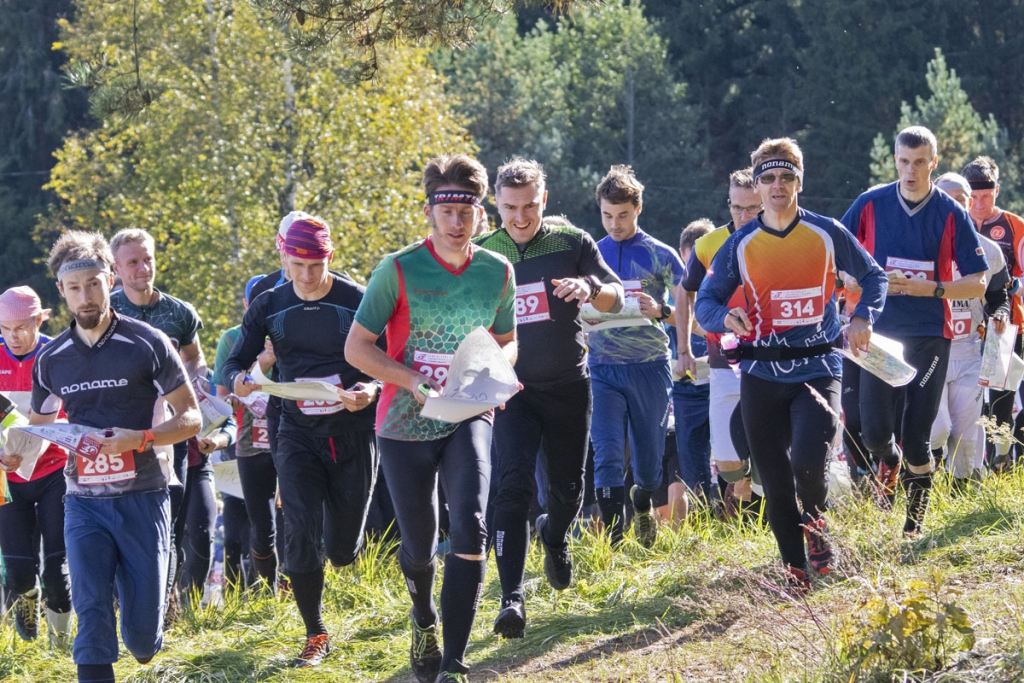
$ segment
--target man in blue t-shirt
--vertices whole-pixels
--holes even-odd
[[[635,529],[638,541],[649,548],[654,542],[657,530],[650,499],[661,483],[661,465],[668,423],[669,392],[672,384],[667,333],[656,321],[674,325],[673,308],[665,302],[667,293],[681,282],[685,269],[675,250],[639,229],[643,187],[628,166],[613,166],[597,187],[596,196],[607,237],[597,243],[602,258],[622,281],[627,303],[623,310],[626,317],[632,309],[640,324],[593,331],[589,335],[589,361],[593,391],[593,413],[591,436],[595,451],[595,486],[603,520],[612,533],[613,542],[621,541],[625,508],[624,455],[628,432],[635,483],[630,495],[635,512]]]
[[[39,352],[33,372],[31,424],[54,423],[62,404],[70,423],[96,429],[87,435],[88,444],[70,452],[66,469],[67,491],[64,535],[72,584],[72,605],[79,618],[74,650],[79,682],[113,683],[113,662],[119,658],[113,601],[115,585],[119,595],[121,630],[125,646],[140,663],[147,663],[161,648],[170,537],[170,514],[167,485],[171,478],[166,447],[197,435],[201,427],[201,414],[181,361],[166,335],[146,324],[118,314],[110,308],[113,257],[102,235],[69,230],[53,245],[48,264],[73,317],[70,327]]]
[[[986,290],[987,261],[966,209],[931,183],[930,175],[938,163],[936,138],[926,127],[914,126],[902,130],[896,138],[894,158],[899,176],[899,181],[864,193],[851,206],[842,221],[886,272],[890,282],[885,307],[874,326],[875,332],[902,342],[906,361],[917,369],[917,377],[907,386],[896,389],[870,373],[860,373],[860,408],[863,441],[877,469],[877,486],[883,506],[890,507],[904,460],[907,466],[903,476],[908,498],[905,535],[919,536],[926,508],[934,465],[930,448],[930,432],[938,411],[947,370],[951,340],[954,336],[952,300],[981,298]],[[894,436],[897,417],[902,421],[902,452]],[[896,403],[901,394],[905,398],[902,414],[897,416]]]

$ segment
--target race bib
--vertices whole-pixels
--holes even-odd
[[[925,281],[933,281],[935,272],[935,263],[932,261],[921,261],[899,258],[891,256],[887,258],[885,270],[888,278],[891,280],[895,278],[915,279]],[[889,295],[901,295],[903,294],[891,292]]]
[[[515,301],[517,324],[526,324],[550,320],[550,310],[544,281],[516,286]]]
[[[448,377],[448,370],[454,354],[432,353],[418,350],[414,352],[414,369],[418,372],[431,378],[443,387]]]
[[[642,282],[639,280],[623,280],[622,282],[625,295],[636,294],[642,292]]]
[[[342,401],[308,400],[299,400],[295,402],[302,413],[306,415],[325,415],[337,413],[345,409]],[[302,378],[296,378],[296,382],[311,381],[322,381],[335,386],[341,387],[341,380],[338,374],[326,377]]]
[[[957,310],[956,305],[962,302],[954,301],[954,309],[951,314],[951,320],[953,332],[953,341],[967,339],[971,335],[972,329],[972,315],[969,309],[965,310],[963,309]],[[966,300],[963,304],[967,305]]]
[[[771,310],[773,327],[789,327],[815,324],[823,321],[823,292],[821,286],[812,288],[783,290],[771,290]]]
[[[134,455],[134,451],[127,451],[119,454],[110,454],[98,453],[91,459],[79,456],[75,458],[79,485],[99,485],[132,480],[137,476]]]
[[[253,420],[251,428],[252,444],[254,449],[265,450],[270,450],[268,423],[267,419],[261,419],[257,418]]]

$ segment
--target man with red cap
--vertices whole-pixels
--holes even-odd
[[[18,432],[6,431],[0,438],[0,445],[10,440],[12,453],[42,452],[32,468],[20,468],[23,457],[0,450],[0,466],[8,474],[10,503],[0,506],[0,552],[3,556],[6,588],[19,596],[15,611],[15,629],[23,639],[30,640],[37,638],[41,602],[45,600],[51,645],[65,647],[68,641],[71,614],[70,587],[63,532],[65,483],[63,469],[67,461],[67,453],[61,448]],[[24,417],[29,414],[32,385],[32,369],[37,353],[51,338],[40,333],[41,324],[49,318],[50,309],[42,309],[39,297],[31,288],[22,286],[8,289],[0,297],[0,391]],[[43,560],[40,574],[40,556]]]
[[[285,569],[308,635],[303,651],[293,663],[298,667],[319,665],[332,648],[321,614],[325,555],[335,567],[352,563],[363,543],[363,530],[378,462],[373,411],[363,410],[377,399],[381,388],[344,359],[344,346],[365,288],[328,270],[333,253],[329,226],[319,218],[310,217],[291,223],[282,248],[291,280],[253,299],[244,317],[238,339],[220,374],[223,382],[242,398],[261,388],[248,375],[269,337],[273,344],[280,382],[320,380],[348,391],[336,401],[284,400],[276,445],[271,454],[276,466],[285,521]]]

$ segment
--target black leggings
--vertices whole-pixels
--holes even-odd
[[[547,535],[549,542],[558,543],[572,524],[583,503],[584,483],[592,408],[590,380],[585,379],[553,388],[524,390],[508,401],[505,410],[495,415],[494,440],[496,446],[494,507],[504,513],[503,518],[514,517],[516,521],[526,522],[536,490],[535,476],[539,450],[546,473],[547,490],[543,498],[548,515]]]
[[[903,343],[905,361],[918,370],[915,378],[905,387],[893,387],[869,372],[862,372],[860,380],[860,410],[863,442],[875,462],[884,462],[891,466],[899,460],[899,451],[896,444],[897,416],[900,415],[903,457],[909,465],[916,467],[928,465],[931,461],[930,434],[937,415],[947,372],[950,347],[950,340],[940,337],[907,337],[898,340]],[[903,410],[898,412],[898,401],[903,398]]]
[[[188,596],[197,591],[201,596],[212,565],[213,531],[216,523],[217,511],[213,479],[213,469],[208,457],[204,455],[204,461],[198,465],[189,467],[187,473],[186,494],[181,515],[185,520],[185,529],[182,544],[184,548],[184,562],[178,582],[179,589]]]
[[[444,490],[450,516],[451,553],[467,555],[483,555],[486,542],[486,525],[484,521],[490,474],[489,450],[492,431],[491,425],[485,419],[475,418],[461,423],[453,434],[441,439],[421,442],[391,440],[378,437],[382,466],[391,494],[402,539],[400,553],[411,566],[420,568],[430,564],[436,551],[438,532],[438,507],[437,486],[439,481]]]
[[[243,499],[228,494],[222,493],[223,509],[222,515],[223,527],[223,549],[224,577],[226,585],[235,588],[244,588],[247,584],[243,567],[243,559],[249,555],[249,544],[250,526],[245,503]]]
[[[276,518],[277,509],[276,502],[278,485],[277,472],[271,452],[267,451],[254,455],[237,458],[239,474],[249,525],[248,545],[254,560],[255,568],[260,577],[272,583],[276,581],[277,557],[275,552],[277,535]]]
[[[37,480],[19,483],[8,482],[11,501],[0,507],[0,546],[6,571],[6,587],[15,594],[24,594],[36,587],[40,569],[40,537],[42,541],[44,558],[42,572],[43,596],[49,608],[56,612],[65,613],[70,610],[70,580],[67,567],[64,537],[64,508],[63,499],[66,489],[63,471],[59,469]]]
[[[835,441],[839,425],[840,383],[837,378],[826,377],[800,382],[786,383],[770,381],[744,373],[741,379],[740,405],[751,456],[761,476],[768,520],[779,547],[783,562],[791,566],[806,570],[806,558],[800,508],[815,517],[826,509],[828,492],[827,459]],[[819,402],[819,396],[831,408],[831,412]]]

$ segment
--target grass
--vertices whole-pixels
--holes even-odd
[[[902,506],[887,514],[856,493],[836,502],[829,517],[842,564],[835,574],[815,580],[815,588],[805,599],[786,594],[772,534],[756,523],[721,522],[698,510],[679,531],[662,527],[656,545],[648,551],[628,538],[621,551],[612,552],[606,538],[586,531],[573,547],[578,580],[567,592],[552,591],[543,578],[541,550],[534,544],[527,564],[527,638],[502,642],[489,631],[501,597],[492,561],[469,652],[473,680],[570,681],[757,681],[843,683],[897,681],[940,683],[1024,680],[1024,534],[1024,472],[989,478],[966,493],[952,493],[944,477],[938,475],[922,540],[902,540]],[[119,680],[141,683],[267,681],[414,681],[408,666],[409,600],[391,546],[370,545],[352,567],[328,571],[324,600],[325,619],[337,649],[318,670],[294,670],[287,666],[302,644],[301,623],[292,600],[228,595],[224,607],[189,610],[166,634],[164,649],[149,666],[139,666],[125,651],[115,669]],[[0,625],[0,681],[74,681],[75,668],[67,654],[50,652],[44,640],[26,643],[17,638],[8,615]],[[968,624],[955,631],[956,614]]]

